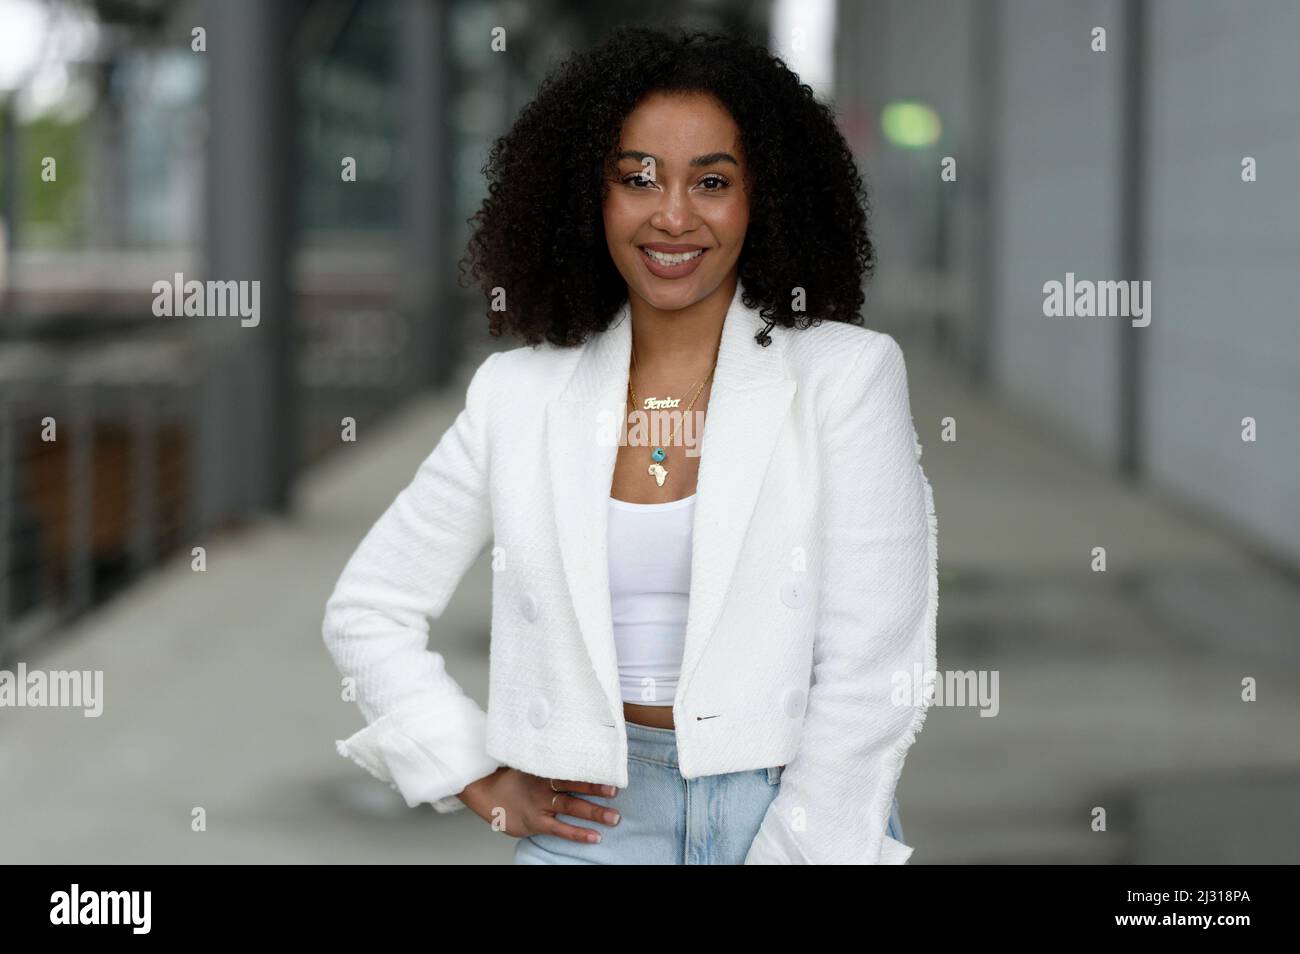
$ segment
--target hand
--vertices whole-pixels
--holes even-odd
[[[598,830],[567,824],[556,819],[557,813],[592,820],[612,827],[618,823],[620,814],[614,809],[577,797],[575,793],[612,797],[619,791],[612,786],[577,781],[551,780],[504,766],[493,773],[468,785],[458,796],[471,810],[490,823],[501,817],[506,833],[519,838],[537,834],[548,834],[583,843],[600,841]]]

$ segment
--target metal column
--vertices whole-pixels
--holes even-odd
[[[287,510],[297,447],[295,424],[296,374],[292,351],[291,240],[295,208],[295,61],[292,39],[301,8],[289,0],[210,0],[203,7],[208,63],[210,117],[206,177],[206,263],[204,279],[260,282],[260,324],[245,328],[238,317],[175,318],[193,323],[204,344],[200,428],[197,451],[198,523],[202,530],[262,509]]]

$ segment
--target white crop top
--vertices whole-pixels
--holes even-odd
[[[613,627],[623,702],[645,705],[673,706],[683,654],[690,589],[695,494],[679,500],[653,504],[637,504],[610,497],[608,529],[609,582]]]

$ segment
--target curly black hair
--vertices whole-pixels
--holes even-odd
[[[650,92],[707,91],[723,104],[739,127],[750,176],[748,229],[737,265],[747,307],[757,308],[769,327],[805,328],[827,320],[859,324],[864,285],[875,267],[866,188],[831,110],[777,56],[738,36],[625,25],[592,51],[575,54],[547,73],[534,100],[523,109],[509,132],[495,141],[483,170],[489,194],[469,222],[474,227],[460,267],[462,285],[477,283],[491,303],[495,287],[507,290],[507,310],[488,310],[490,335],[510,333],[532,346],[544,340],[561,347],[576,346],[607,327],[627,299],[628,288],[610,256],[603,232],[602,201],[609,186],[604,172],[626,117]],[[804,288],[807,311],[792,310],[792,289]]]

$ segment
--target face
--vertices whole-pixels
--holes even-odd
[[[633,294],[660,310],[679,310],[700,302],[734,277],[750,217],[745,168],[738,125],[715,98],[702,93],[672,94],[655,93],[647,97],[624,121],[603,206],[604,228],[610,255]]]

